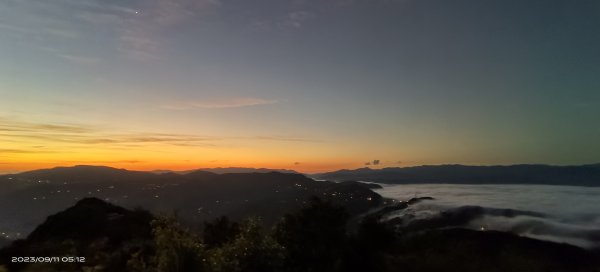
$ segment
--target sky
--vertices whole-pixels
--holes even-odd
[[[104,165],[139,170],[166,169],[178,170],[205,167],[263,167],[292,169],[309,173],[368,166],[373,168],[454,163],[479,165],[533,163],[566,164],[600,163],[600,30],[600,1],[591,0],[570,1],[546,0],[192,0],[0,0],[0,173],[82,164]]]

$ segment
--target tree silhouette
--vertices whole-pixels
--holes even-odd
[[[154,238],[156,249],[156,254],[154,258],[156,265],[156,269],[161,272],[199,271],[208,271],[207,266],[205,248],[198,237],[180,226],[178,222],[172,218],[160,218],[152,222]]]
[[[240,232],[240,227],[238,223],[230,221],[229,218],[225,216],[222,216],[217,218],[211,222],[204,222],[203,240],[204,244],[209,248],[219,247],[224,244],[233,240],[237,237]]]
[[[283,219],[275,228],[274,234],[277,240],[286,250],[287,255],[285,261],[285,265],[289,271],[311,271],[315,272],[326,271],[333,271],[339,266],[340,258],[342,254],[346,239],[346,224],[348,216],[344,209],[333,205],[318,198],[312,197],[307,206],[295,213],[285,215]]]
[[[210,259],[211,271],[220,272],[270,272],[281,271],[284,258],[284,249],[270,236],[264,233],[258,219],[248,219],[239,226],[239,232],[235,239],[223,244],[219,247],[210,250]]]

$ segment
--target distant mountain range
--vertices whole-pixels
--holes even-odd
[[[393,184],[432,184],[436,183],[445,184],[527,184],[550,185],[593,186],[600,186],[600,164],[572,166],[530,165],[521,165],[497,166],[438,165],[377,169],[363,168],[352,170],[341,170],[333,172],[318,174],[311,176],[318,179],[337,181],[366,181]]]
[[[211,172],[217,174],[240,173],[268,173],[272,172],[287,173],[291,173],[298,174],[300,173],[293,170],[283,169],[257,168],[235,167],[227,167],[225,168],[220,167],[216,168],[200,168],[192,170],[177,171],[171,170],[157,170],[149,171],[156,174],[171,173],[185,174],[190,173],[196,171],[202,171]]]
[[[171,172],[160,174],[98,166],[75,166],[31,171],[18,174],[0,175],[0,232],[4,232],[11,239],[22,237],[43,221],[46,216],[66,208],[86,197],[94,197],[128,208],[141,207],[157,214],[176,214],[185,222],[201,222],[223,215],[233,218],[243,218],[251,216],[261,216],[267,224],[273,223],[285,212],[300,206],[313,195],[329,198],[345,207],[353,214],[358,214],[380,204],[383,200],[379,195],[371,191],[368,186],[360,183],[340,183],[316,181],[300,174],[271,172],[267,173],[232,173],[220,174],[204,171],[197,171],[181,174]]]

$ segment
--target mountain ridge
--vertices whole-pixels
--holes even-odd
[[[11,234],[11,239],[18,233],[24,234],[32,230],[30,226],[39,224],[45,216],[70,206],[74,202],[87,197],[95,197],[128,208],[143,207],[155,213],[171,213],[176,212],[187,220],[197,222],[224,215],[234,218],[242,218],[250,214],[264,217],[266,223],[273,223],[284,211],[298,206],[305,202],[310,196],[317,195],[329,198],[347,207],[354,214],[361,213],[382,202],[382,197],[372,191],[365,185],[353,183],[341,184],[332,182],[316,181],[301,174],[272,172],[266,173],[231,173],[217,174],[205,171],[197,171],[182,175],[173,173],[158,174],[105,167],[87,166],[67,167],[0,176],[0,185],[3,189],[0,193],[0,218],[5,218],[0,224],[0,230]]]
[[[186,170],[179,171],[175,170],[165,170],[167,169],[154,170],[148,172],[161,174],[162,173],[167,173],[186,174],[191,172],[202,171],[211,172],[216,174],[237,173],[267,173],[271,172],[290,173],[294,173],[299,174],[301,173],[293,170],[285,169],[259,168],[245,167],[217,167],[215,168],[201,168]]]
[[[600,164],[570,165],[560,166],[541,164],[526,164],[479,166],[474,166],[455,164],[446,164],[444,165],[429,165],[406,167],[394,167],[378,169],[362,168],[351,170],[347,169],[312,175],[313,178],[337,181],[359,180],[392,184],[431,184],[435,183],[454,184],[528,184],[551,185],[600,186]]]

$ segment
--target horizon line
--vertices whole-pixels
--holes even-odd
[[[499,167],[522,166],[539,166],[562,167],[596,166],[600,166],[600,162],[595,163],[573,164],[559,164],[537,163],[525,163],[503,164],[467,164],[453,163],[431,164],[426,164],[406,166],[382,167],[371,167],[367,166],[350,169],[345,168],[322,172],[304,172],[286,168],[253,167],[230,166],[224,167],[200,167],[181,170],[163,169],[141,170],[131,169],[98,164],[80,164],[59,166],[19,171],[20,170],[6,172],[2,173],[0,169],[0,176],[5,175],[19,174],[41,170],[49,170],[63,168],[88,167],[100,167],[137,172],[143,172],[152,173],[160,171],[177,173],[199,171],[210,169],[243,169],[266,170],[274,170],[271,172],[288,171],[294,172],[299,174],[312,175],[342,171],[352,171],[364,169],[374,170],[395,169],[438,166],[455,166],[478,167]]]

